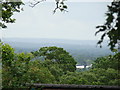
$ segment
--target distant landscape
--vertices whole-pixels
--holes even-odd
[[[27,52],[35,51],[39,50],[39,48],[43,47],[54,46],[61,47],[63,48],[71,54],[77,62],[77,64],[82,65],[85,61],[89,66],[97,57],[106,56],[110,54],[114,54],[108,49],[107,44],[106,42],[103,43],[103,47],[101,49],[98,45],[97,47],[97,41],[95,40],[69,40],[57,39],[53,39],[37,38],[4,38],[1,40],[5,43],[8,43],[9,44],[14,48],[16,53]]]
[[[1,5],[0,4],[1,10],[0,15],[2,15],[0,23],[0,48],[0,82],[0,88],[4,90],[9,89],[9,88],[14,90],[21,89],[40,89],[45,89],[50,86],[48,89],[67,89],[68,84],[70,86],[69,89],[78,89],[78,87],[82,88],[95,89],[120,89],[120,43],[120,34],[118,34],[120,30],[120,1],[114,0],[79,0],[53,0],[52,2],[47,0],[19,0],[21,2],[17,2],[18,0],[2,0]],[[63,88],[56,88],[60,86],[66,86]],[[38,86],[40,83],[40,87]],[[47,1],[45,2],[40,1]]]

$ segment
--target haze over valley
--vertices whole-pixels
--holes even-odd
[[[98,57],[105,56],[110,54],[114,54],[108,49],[107,44],[106,42],[103,43],[103,47],[101,49],[98,45],[97,47],[97,41],[95,40],[75,40],[55,39],[39,38],[3,38],[2,41],[9,44],[14,48],[15,48],[15,52],[18,53],[25,52],[29,52],[39,50],[39,48],[44,47],[55,46],[64,48],[64,49],[72,55],[79,65],[83,65],[84,62],[87,62],[87,64],[91,64],[93,61],[94,60]]]

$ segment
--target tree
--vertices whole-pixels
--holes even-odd
[[[12,81],[13,76],[11,72],[14,70],[10,67],[12,67],[12,62],[13,64],[15,55],[14,50],[10,45],[2,43],[1,45],[2,49],[2,85],[6,85],[6,83],[9,87],[10,83],[11,79]]]
[[[7,28],[6,22],[7,23],[14,23],[16,19],[11,17],[13,16],[15,12],[18,12],[23,11],[22,5],[26,5],[21,1],[23,0],[5,0],[4,2],[0,1],[0,27],[3,28]],[[55,0],[56,4],[56,7],[53,12],[54,14],[58,8],[62,13],[63,11],[67,12],[66,8],[67,10],[67,7],[64,3],[65,0]],[[34,2],[29,3],[29,6],[32,7],[36,6],[38,4],[44,1],[47,1],[45,0],[31,0]]]
[[[48,68],[48,69],[55,78],[56,81],[59,82],[61,76],[65,74],[64,73],[63,69],[58,66],[60,65],[54,62],[51,62],[51,60],[44,60],[42,65],[47,68]]]
[[[61,76],[60,80],[60,84],[76,84],[85,85],[88,81],[86,79],[82,78],[82,73],[80,72],[68,72],[68,73],[62,76]]]
[[[97,74],[98,81],[102,82],[101,83],[101,85],[120,85],[120,81],[119,76],[120,78],[120,74],[119,71],[120,73],[120,68],[119,63],[120,65],[119,61],[120,63],[120,53],[116,53],[115,55],[110,55],[105,57],[97,58],[94,62],[92,66],[92,69],[89,71],[95,73],[96,76]]]
[[[88,71],[89,74],[89,72],[94,74],[97,79],[98,80],[93,81],[94,83],[96,81],[97,83],[95,84],[100,85],[115,85],[119,86],[120,85],[119,81],[120,83],[120,78],[119,80],[120,75],[119,72],[118,74],[119,70],[116,70],[112,68],[110,68],[109,67],[105,69],[101,68],[97,68],[91,69],[92,70]]]
[[[14,57],[15,55],[14,50],[10,45],[6,44],[2,44],[2,65],[5,66],[11,66],[12,62],[14,61]]]
[[[14,23],[15,21],[14,17],[13,19],[12,17],[15,12],[19,12],[23,9],[21,7],[23,4],[24,3],[20,0],[5,0],[4,2],[0,1],[0,27],[4,28],[8,28],[7,27],[6,23]]]
[[[87,71],[79,72],[69,72],[66,74],[60,77],[60,84],[73,84],[88,85],[115,85],[119,86],[120,84],[120,75],[119,71],[120,73],[120,68],[119,64],[120,60],[120,53],[117,53],[117,54],[104,57],[99,58],[95,60],[91,69]]]
[[[68,71],[72,71],[72,72],[76,70],[76,62],[72,56],[66,51],[62,48],[57,47],[53,46],[51,47],[43,47],[39,49],[39,50],[35,52],[35,56],[37,53],[37,56],[39,56],[43,58],[45,60],[51,60],[51,62],[52,62],[59,65],[60,68],[63,69],[64,72]],[[34,52],[33,53],[34,55]]]
[[[48,83],[54,83],[55,82],[55,78],[51,73],[48,68],[43,66],[42,62],[39,60],[34,60],[36,61],[31,61],[28,65],[28,69],[26,73],[25,72],[23,76],[22,77],[22,81],[23,79],[22,83],[43,83],[48,84],[46,83],[50,84]]]
[[[96,28],[100,29],[95,33],[95,35],[99,33],[99,32],[103,32],[103,33],[100,40],[99,39],[98,43],[100,46],[101,48],[101,44],[103,41],[105,36],[108,36],[109,37],[109,41],[108,46],[110,46],[111,51],[112,50],[115,48],[116,44],[118,44],[118,43],[120,39],[120,1],[116,2],[118,1],[114,1],[110,4],[112,5],[108,5],[108,10],[106,14],[107,18],[106,17],[106,21],[104,25],[97,26]]]
[[[22,53],[24,52],[17,54],[17,55],[16,59],[21,62],[27,63],[31,62],[29,61],[32,60],[34,57],[35,56],[31,53]]]
[[[32,53],[14,53],[14,50],[10,45],[6,44],[0,43],[0,45],[2,48],[2,62],[3,60],[2,65],[2,84],[3,88],[18,87],[25,87],[23,86],[27,83],[53,83],[55,82],[55,78],[54,76],[48,68],[49,67],[45,67],[45,66],[41,60],[33,60],[34,56]],[[51,69],[54,70],[54,69],[55,68]],[[1,69],[0,72],[1,74]]]
[[[92,68],[101,68],[106,69],[111,68],[116,70],[120,70],[120,64],[119,66],[120,62],[120,53],[116,53],[115,55],[111,55],[103,57],[97,58],[93,63]]]

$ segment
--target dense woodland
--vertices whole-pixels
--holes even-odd
[[[105,24],[95,27],[99,30],[95,33],[98,34],[99,32],[103,32],[103,34],[98,42],[101,48],[101,44],[103,41],[105,36],[108,36],[109,40],[108,45],[112,51],[116,51],[114,55],[110,55],[98,58],[92,63],[92,68],[81,70],[76,70],[76,66],[77,62],[75,60],[72,55],[70,55],[67,51],[62,48],[58,47],[41,47],[39,50],[31,52],[23,53],[25,52],[19,53],[15,53],[15,49],[10,46],[9,44],[1,43],[0,44],[0,54],[0,61],[2,61],[0,65],[2,65],[2,69],[0,71],[2,74],[2,80],[1,78],[3,88],[18,87],[26,87],[26,83],[40,83],[65,84],[69,84],[90,85],[116,85],[116,86],[120,85],[120,65],[119,67],[120,59],[120,53],[118,53],[115,47],[120,39],[120,2],[115,2],[118,0],[114,0],[114,2],[111,2],[111,5],[108,5],[108,10],[106,14],[106,20]],[[9,2],[12,0],[4,0],[5,2],[0,1],[0,18],[1,16],[0,27],[3,28],[7,28],[7,23],[14,23],[16,19],[12,18],[12,17],[15,12],[19,12],[23,10],[22,9],[21,6],[25,4],[20,0],[19,1],[21,2]],[[54,11],[55,13],[58,8],[61,11],[66,11],[67,7],[64,2],[66,0],[55,0],[56,3],[56,7]],[[37,3],[32,4],[32,8],[33,7],[40,2],[35,2]],[[41,59],[42,56],[42,61]]]
[[[116,53],[115,55],[111,55],[103,57],[97,58],[93,63],[93,67],[87,70],[85,69],[81,71],[82,70],[76,70],[76,62],[74,58],[67,52],[63,48],[55,47],[43,47],[38,50],[34,52],[24,53],[15,53],[13,48],[9,45],[7,44],[1,43],[2,51],[2,83],[3,87],[7,88],[14,87],[25,87],[25,84],[28,83],[45,83],[52,84],[50,83],[57,84],[70,84],[89,85],[120,85],[120,74],[118,73],[120,70],[119,61],[120,63],[120,53]],[[43,60],[37,57],[42,57],[45,59]]]

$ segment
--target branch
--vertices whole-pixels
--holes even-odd
[[[30,2],[31,5],[28,5],[33,8],[34,7],[38,4],[44,1],[47,1],[45,0],[37,1],[33,0],[36,2],[34,3]]]
[[[53,15],[55,13],[58,8],[62,13],[62,11],[67,12],[69,12],[65,9],[67,9],[67,6],[63,4],[65,3],[63,1],[61,2],[57,1],[56,3],[56,7],[53,12]]]

